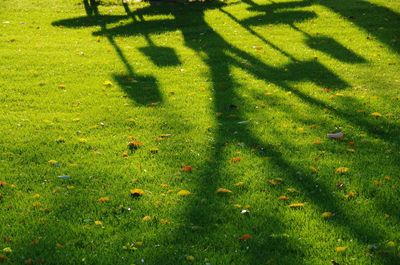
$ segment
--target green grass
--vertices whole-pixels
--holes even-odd
[[[400,2],[396,0],[352,0],[268,1],[234,0],[223,3],[161,4],[134,3],[125,8],[117,1],[106,1],[88,16],[80,0],[1,0],[0,11],[0,182],[0,264],[138,264],[192,264],[331,264],[331,259],[340,264],[400,264]],[[327,140],[326,134],[338,127],[345,132],[344,141]],[[135,151],[128,151],[128,143],[134,139],[144,144]],[[132,198],[129,191],[134,188],[144,189],[144,196]],[[176,194],[182,189],[192,193],[184,198]],[[321,214],[328,211],[335,213],[332,218],[324,219]],[[229,194],[215,193],[219,187],[231,190]],[[297,210],[287,206],[292,203],[305,203]],[[348,173],[336,173],[338,167],[348,167]],[[181,171],[183,165],[192,165],[192,172]],[[272,186],[271,179],[283,178],[281,183]],[[348,247],[344,252],[336,252],[336,247]],[[109,197],[109,202],[99,203],[101,197]],[[290,199],[284,202],[278,199],[283,194]],[[239,240],[245,234],[251,234],[251,239]],[[63,175],[71,176],[66,181],[57,177]],[[171,134],[171,137],[160,139],[161,134]],[[151,216],[151,221],[143,221],[144,216]],[[250,214],[240,214],[245,208]],[[239,163],[231,160],[240,156]]]

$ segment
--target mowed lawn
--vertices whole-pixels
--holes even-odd
[[[396,0],[288,0],[250,0],[183,4],[175,3],[131,3],[123,6],[121,1],[105,1],[97,8],[79,0],[0,0],[0,264],[157,264],[307,265],[332,264],[400,264],[400,1]],[[329,140],[327,133],[344,132],[344,137]]]

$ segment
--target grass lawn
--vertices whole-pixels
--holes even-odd
[[[104,0],[98,8],[77,0],[0,0],[0,264],[157,264],[313,265],[326,264],[400,264],[400,1],[396,0],[250,0],[189,4],[167,3],[133,3],[122,5],[121,1]],[[327,134],[340,131],[345,134],[343,139],[328,139]]]

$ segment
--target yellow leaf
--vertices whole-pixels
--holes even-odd
[[[102,221],[96,220],[95,223],[97,225],[103,225],[103,222]]]
[[[276,178],[274,179],[269,179],[267,182],[271,185],[275,186],[281,184],[283,181],[284,180],[280,178]]]
[[[348,192],[347,191],[347,195],[346,193],[345,198],[349,200],[354,198],[356,196],[356,192],[352,191]]]
[[[341,247],[336,247],[335,250],[338,254],[339,253],[346,251],[348,247],[346,246],[339,246]]]
[[[161,224],[165,225],[170,224],[170,221],[166,219],[161,219],[160,221],[160,225]]]
[[[349,168],[345,167],[340,167],[336,169],[336,173],[341,174],[347,173],[349,170]]]
[[[186,190],[180,190],[177,194],[180,196],[187,196],[191,194],[190,191]]]
[[[316,139],[314,142],[314,144],[318,145],[321,144],[321,140],[320,139]]]
[[[234,184],[234,186],[239,187],[245,186],[243,185],[246,183],[242,182],[238,182]]]
[[[107,87],[109,87],[113,86],[113,83],[111,81],[107,80],[105,81],[104,81],[103,85]]]
[[[328,219],[333,217],[334,215],[335,214],[329,211],[325,212],[324,211],[321,215],[323,218]]]
[[[3,249],[3,252],[6,253],[12,253],[12,249],[9,247],[7,247]]]
[[[294,204],[289,204],[288,207],[293,208],[299,208],[304,207],[305,204],[303,203],[292,203]]]
[[[232,191],[228,189],[223,188],[220,188],[215,192],[220,193],[232,193]]]
[[[190,262],[194,262],[195,260],[194,256],[186,256],[186,260]]]
[[[234,204],[234,207],[239,209],[240,208],[242,207],[241,204]]]
[[[371,113],[372,116],[376,118],[378,118],[382,116],[382,114],[378,112],[375,112]]]
[[[142,221],[147,222],[152,220],[151,216],[144,216],[142,219]]]
[[[287,188],[287,191],[291,193],[297,192],[298,191],[294,188]]]
[[[57,164],[58,162],[55,160],[49,160],[48,163],[53,166]]]
[[[170,186],[169,185],[164,183],[160,185],[162,188],[166,188]]]
[[[40,194],[34,194],[32,197],[35,199],[37,199],[41,197]]]
[[[318,169],[316,167],[312,166],[310,166],[310,170],[314,173],[318,173]]]
[[[139,197],[143,195],[144,195],[144,191],[141,189],[135,189],[137,188],[133,189],[130,191],[130,195],[133,197]]]
[[[33,202],[32,206],[33,204],[33,207],[38,208],[42,206],[43,205],[39,202]]]

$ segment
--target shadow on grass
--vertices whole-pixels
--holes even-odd
[[[133,73],[132,68],[113,38],[119,36],[149,35],[178,30],[182,32],[186,46],[198,53],[202,52],[206,54],[204,62],[208,67],[211,80],[211,87],[214,92],[214,112],[223,113],[242,100],[238,93],[239,85],[232,79],[231,68],[236,66],[258,79],[274,84],[283,90],[292,93],[307,104],[320,110],[325,109],[333,115],[344,120],[397,147],[400,142],[392,136],[400,129],[392,123],[390,130],[383,130],[368,120],[352,116],[345,107],[338,109],[294,88],[290,83],[295,82],[309,81],[318,86],[331,88],[335,90],[348,88],[349,84],[318,61],[300,61],[279,47],[271,46],[291,61],[283,67],[272,67],[250,54],[233,46],[212,29],[203,16],[207,9],[221,9],[222,14],[227,13],[220,4],[203,4],[181,5],[151,5],[133,12],[125,5],[127,16],[132,18],[133,23],[108,29],[107,24],[112,22],[116,17],[101,16],[96,12],[102,29],[92,34],[106,36],[127,68],[128,75],[114,77],[132,99],[141,103],[150,102],[161,98],[156,83],[156,79],[152,77],[139,77]],[[216,189],[227,183],[227,177],[222,172],[223,165],[228,158],[224,155],[227,145],[240,145],[260,158],[269,157],[272,165],[276,172],[283,172],[290,183],[303,193],[317,213],[333,209],[338,217],[332,222],[332,226],[337,226],[349,233],[359,242],[365,246],[372,243],[385,241],[390,236],[378,228],[372,229],[366,226],[365,220],[356,220],[343,208],[341,200],[332,194],[332,188],[314,177],[306,168],[288,160],[283,154],[280,146],[266,142],[254,134],[250,126],[233,123],[223,116],[216,116],[215,144],[209,160],[196,175],[196,187],[193,192],[202,196],[191,199],[186,205],[184,216],[186,223],[204,228],[195,233],[186,226],[178,229],[165,237],[161,236],[159,240],[169,247],[148,257],[150,263],[159,264],[166,262],[183,262],[176,257],[176,252],[190,245],[224,256],[224,244],[233,246],[218,235],[220,227],[224,224],[230,224],[230,214],[226,209],[227,199],[215,193]],[[256,235],[254,241],[240,243],[248,254],[240,260],[252,264],[276,263],[283,264],[303,264],[306,247],[296,239],[287,237],[275,238],[268,237],[274,233],[285,234],[285,224],[281,221],[282,213],[259,216],[258,228],[261,232]],[[282,9],[310,6],[314,2],[304,1],[259,6],[249,1],[245,1],[258,11],[273,12],[269,15],[258,16],[242,21],[235,19],[242,27],[258,37],[250,27],[254,25],[277,24],[289,24],[296,30],[294,23],[315,18],[315,13],[306,11],[278,11]],[[326,35],[325,37],[310,37],[308,43],[311,48],[319,49],[344,62],[355,63],[365,62],[365,60]],[[178,57],[168,49],[166,57],[149,42],[150,48],[141,49],[158,66],[176,65],[180,63]],[[86,22],[79,22],[82,18],[55,22],[53,25],[75,27],[84,26]],[[400,262],[399,256],[389,252],[386,256],[378,257],[379,262],[394,264]],[[157,21],[145,21],[143,17],[155,14],[173,15],[173,19]],[[367,3],[364,8],[379,13],[390,14],[394,18],[399,18],[391,11]],[[200,32],[207,32],[207,39],[204,45],[200,47],[193,37]],[[342,13],[348,12],[327,1],[316,1]],[[385,35],[375,34],[378,38],[398,52]],[[234,113],[240,121],[245,119],[245,115],[240,108]],[[130,82],[149,85],[147,90],[142,87],[140,91]],[[355,24],[370,32],[367,23],[361,22]],[[227,265],[235,261],[227,259]],[[252,233],[249,226],[245,232]],[[270,176],[261,175],[265,180]],[[267,137],[277,137],[275,134]],[[270,42],[264,38],[265,43]],[[349,104],[355,103],[350,100]]]

